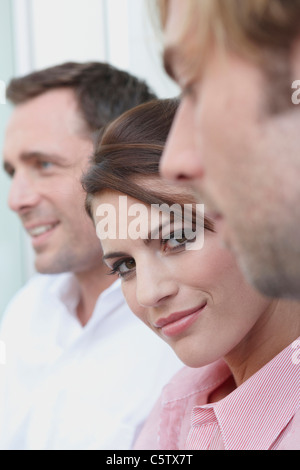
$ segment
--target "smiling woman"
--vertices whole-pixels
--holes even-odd
[[[108,126],[97,148],[90,168],[83,179],[83,186],[87,192],[86,207],[97,226],[105,261],[113,274],[117,273],[122,281],[123,293],[132,311],[156,334],[169,344],[184,363],[195,370],[185,369],[169,384],[136,444],[137,448],[181,449],[185,448],[204,449],[252,449],[256,448],[275,449],[290,445],[289,437],[293,433],[294,418],[299,400],[296,383],[299,372],[291,360],[293,352],[292,344],[300,334],[300,306],[291,303],[266,299],[247,284],[232,254],[220,244],[219,235],[214,231],[214,214],[205,214],[202,226],[205,236],[203,243],[192,249],[197,240],[197,233],[192,241],[185,235],[186,228],[195,228],[195,200],[192,192],[183,186],[173,186],[159,176],[159,162],[178,104],[177,100],[156,100],[129,111]],[[156,220],[156,226],[149,232],[149,226],[152,222],[153,206],[158,204],[168,206],[189,204],[193,209],[184,224],[177,213],[164,225],[164,211]],[[123,228],[131,225],[137,204],[143,207],[139,221],[139,236],[131,236],[130,231]],[[111,232],[103,223],[103,208],[111,207],[115,215]],[[276,381],[270,397],[270,384],[276,376]],[[280,420],[274,424],[279,407],[281,411]],[[126,207],[119,202],[126,198]],[[268,416],[264,413],[268,402]],[[256,433],[255,428],[260,426],[260,431]]]

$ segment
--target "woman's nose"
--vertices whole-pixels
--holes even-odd
[[[161,303],[175,295],[178,291],[178,285],[169,269],[165,266],[163,262],[157,263],[150,263],[149,262],[136,267],[137,285],[137,290],[136,295],[138,304],[143,307],[152,307],[159,306]]]

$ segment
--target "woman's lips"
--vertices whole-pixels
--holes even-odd
[[[166,318],[162,318],[157,321],[154,325],[156,328],[160,329],[163,334],[168,337],[172,337],[180,334],[192,325],[197,319],[202,311],[206,307],[207,303],[205,303],[195,308],[180,312],[173,313]]]

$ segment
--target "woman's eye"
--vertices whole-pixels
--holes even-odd
[[[171,235],[170,238],[162,240],[163,250],[165,251],[169,251],[184,248],[186,244],[187,240],[188,241],[186,237],[182,235],[178,236],[174,235]]]
[[[121,277],[125,277],[127,275],[126,274],[130,273],[134,270],[136,266],[135,261],[132,257],[131,259],[127,259],[122,261],[117,261],[113,266],[110,272],[110,274],[117,274]]]
[[[120,273],[124,273],[129,271],[135,268],[135,263],[134,259],[129,259],[131,260],[126,260],[122,262],[122,263],[119,267],[119,269]]]

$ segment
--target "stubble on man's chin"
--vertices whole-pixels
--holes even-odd
[[[102,264],[102,252],[99,243],[96,248],[87,252],[79,253],[70,250],[66,250],[51,257],[41,253],[36,255],[35,262],[35,268],[38,273],[43,274],[60,274],[70,272],[75,273],[73,274],[93,271],[98,266]]]
[[[75,263],[74,256],[68,253],[64,253],[51,259],[46,260],[46,256],[44,256],[44,260],[42,254],[36,256],[35,263],[35,268],[38,273],[43,274],[59,274],[69,272],[75,272],[77,267],[78,263]]]

